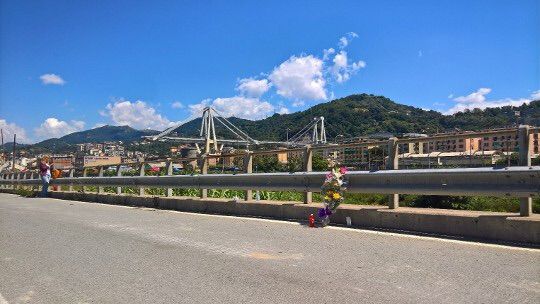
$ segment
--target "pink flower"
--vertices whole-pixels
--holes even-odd
[[[347,172],[347,167],[341,167],[339,170],[340,173],[342,174],[346,174]]]

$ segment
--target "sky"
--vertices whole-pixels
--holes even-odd
[[[359,93],[382,95],[400,103],[450,114],[467,109],[523,104],[540,97],[540,0],[501,1],[380,1],[131,1],[45,1],[1,0],[0,5],[0,126],[8,139],[16,133],[20,142],[30,143],[104,125],[129,125],[135,128],[163,130],[169,126],[199,116],[204,106],[212,106],[225,116],[234,116],[255,120],[273,115],[296,112],[333,99]]]

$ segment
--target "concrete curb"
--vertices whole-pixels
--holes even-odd
[[[350,216],[353,227],[364,228],[379,228],[477,239],[501,242],[527,243],[536,246],[540,245],[540,215],[536,214],[529,217],[521,217],[517,214],[453,210],[410,208],[403,207],[396,209],[390,209],[380,206],[341,205],[331,219],[332,224],[346,225],[346,218]],[[213,198],[203,199],[192,197],[161,197],[71,192],[50,192],[51,197],[59,199],[101,203],[119,205],[128,205],[191,212],[243,216],[251,216],[287,220],[306,220],[311,213],[315,214],[322,204],[304,204],[297,202],[260,201],[254,202],[235,202],[230,200]],[[13,189],[0,189],[1,192],[16,193]]]

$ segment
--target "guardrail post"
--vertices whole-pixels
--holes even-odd
[[[26,178],[26,173],[21,173],[21,180],[25,180]],[[25,190],[27,189],[26,185],[22,184],[20,188]]]
[[[145,176],[145,164],[144,162],[140,164],[139,169],[139,176]],[[139,187],[139,196],[144,196],[145,194],[145,188],[143,187]]]
[[[15,188],[17,191],[20,187],[19,182],[20,177],[20,173],[15,173],[15,179],[16,181]]]
[[[40,177],[39,172],[37,175],[36,172],[31,172],[31,179],[33,180],[37,178],[39,179]],[[31,188],[31,190],[37,190],[38,188],[36,185],[32,185]]]
[[[104,167],[102,166],[99,167],[98,175],[99,177],[103,177],[104,175]],[[97,193],[102,193],[104,192],[104,188],[103,186],[99,186],[97,190]]]
[[[121,171],[121,165],[118,165],[116,169],[116,176],[122,176]],[[122,193],[122,187],[120,186],[118,186],[116,190],[116,194],[119,195],[123,194]]]
[[[173,164],[172,160],[166,163],[166,175],[169,176],[173,175]],[[166,191],[166,197],[172,197],[173,195],[173,189],[171,188],[167,188]]]
[[[69,178],[74,178],[74,176],[75,168],[74,170],[73,168],[69,170]],[[73,185],[71,182],[68,187],[68,191],[72,192],[73,190]]]
[[[25,172],[24,175],[24,179],[27,180],[29,178],[28,173],[29,172]],[[31,185],[30,187],[27,185],[26,185],[23,187],[27,190],[31,190]]]
[[[11,185],[7,187],[10,189],[14,189],[15,185],[14,184],[14,173],[10,173],[9,178],[12,183],[9,184]]]
[[[253,171],[253,157],[252,152],[248,151],[243,160],[244,172],[250,175]],[[246,190],[245,193],[245,201],[252,201],[253,197],[253,190]]]
[[[83,177],[87,177],[87,168],[83,168]],[[82,187],[82,191],[84,194],[85,190],[85,188],[83,185]]]
[[[518,133],[519,139],[518,143],[519,147],[519,165],[524,166],[531,166],[531,155],[529,147],[529,125],[520,125]],[[524,197],[520,199],[520,216],[528,216],[532,215],[532,197]]]
[[[27,172],[26,174],[26,178],[24,179],[32,179],[33,175],[33,172]],[[33,190],[33,186],[32,185],[28,185],[27,187],[26,185],[27,190]]]
[[[307,172],[312,172],[313,151],[310,145],[307,145],[304,154],[304,171]],[[304,194],[304,204],[312,203],[312,192],[306,191]]]
[[[206,157],[206,155],[201,155],[200,161],[201,165],[201,175],[204,175],[208,173],[208,167],[209,165],[208,160]],[[208,194],[208,189],[201,189],[200,198],[204,199],[207,198]]]
[[[388,154],[387,169],[390,170],[398,170],[399,160],[398,156],[399,152],[397,138],[394,137],[389,139],[388,144]],[[395,209],[399,207],[399,194],[390,194],[388,203],[388,207],[391,209]]]

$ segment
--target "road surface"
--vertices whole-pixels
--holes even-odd
[[[11,303],[352,303],[540,303],[540,250],[344,228],[309,228],[302,224],[258,219],[218,216],[50,199],[31,199],[0,193],[0,304]]]

